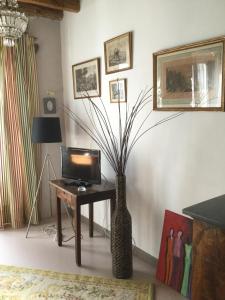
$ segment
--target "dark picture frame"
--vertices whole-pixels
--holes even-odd
[[[225,41],[225,37],[215,38],[160,51],[153,54],[153,110],[194,111],[224,111],[224,71],[225,65],[224,61]]]
[[[118,103],[118,102],[122,103],[127,102],[127,79],[123,78],[122,79],[118,79],[109,81],[110,98],[110,102],[113,103]]]
[[[128,32],[113,38],[104,42],[104,46],[105,66],[105,73],[108,74],[123,71],[125,70],[132,69],[133,65],[132,41],[132,32]]]
[[[101,95],[101,86],[100,61],[100,57],[85,61],[75,64],[72,67],[73,83],[74,95],[74,99],[78,99],[87,98],[87,96],[90,96],[91,98],[96,97],[100,97]]]
[[[56,99],[53,97],[44,97],[43,100],[43,105],[44,113],[47,114],[56,114]]]

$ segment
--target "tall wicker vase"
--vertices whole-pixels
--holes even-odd
[[[131,216],[127,208],[126,201],[126,175],[122,176],[117,176],[116,179],[117,204],[112,219],[112,264],[113,274],[116,278],[125,279],[132,277],[133,269],[132,244],[132,223]]]

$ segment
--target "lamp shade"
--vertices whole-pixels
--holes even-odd
[[[35,143],[60,143],[62,140],[61,134],[60,119],[57,117],[35,117],[34,119],[33,117],[32,136],[32,142]]]

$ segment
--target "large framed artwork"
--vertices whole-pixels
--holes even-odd
[[[153,101],[153,108],[157,110],[213,110],[224,111],[224,69],[225,65],[224,60],[224,49],[225,37],[220,37],[192,44],[190,44],[157,52],[153,54],[153,90],[154,94]]]
[[[191,219],[168,210],[166,210],[165,213],[161,242],[159,258],[157,268],[156,278],[166,284],[173,288],[182,294],[182,295],[190,298],[191,292],[191,279],[192,257],[192,225],[193,221]]]
[[[129,32],[113,38],[109,40],[104,43],[105,65],[105,70],[106,74],[127,70],[132,68],[132,32]]]
[[[126,102],[127,100],[127,80],[125,79],[116,79],[118,80],[113,80],[109,82],[110,96],[110,102],[112,103],[116,103],[121,102],[119,103]]]
[[[101,95],[101,91],[100,70],[100,58],[94,58],[94,59],[75,64],[72,66],[73,82],[74,94],[74,98],[77,99],[86,98],[87,96],[94,97],[100,97]]]

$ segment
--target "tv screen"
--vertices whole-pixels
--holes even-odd
[[[74,180],[78,182],[82,182],[90,184],[101,184],[101,152],[98,150],[87,149],[67,147],[62,146],[61,149],[62,176],[62,177]]]

